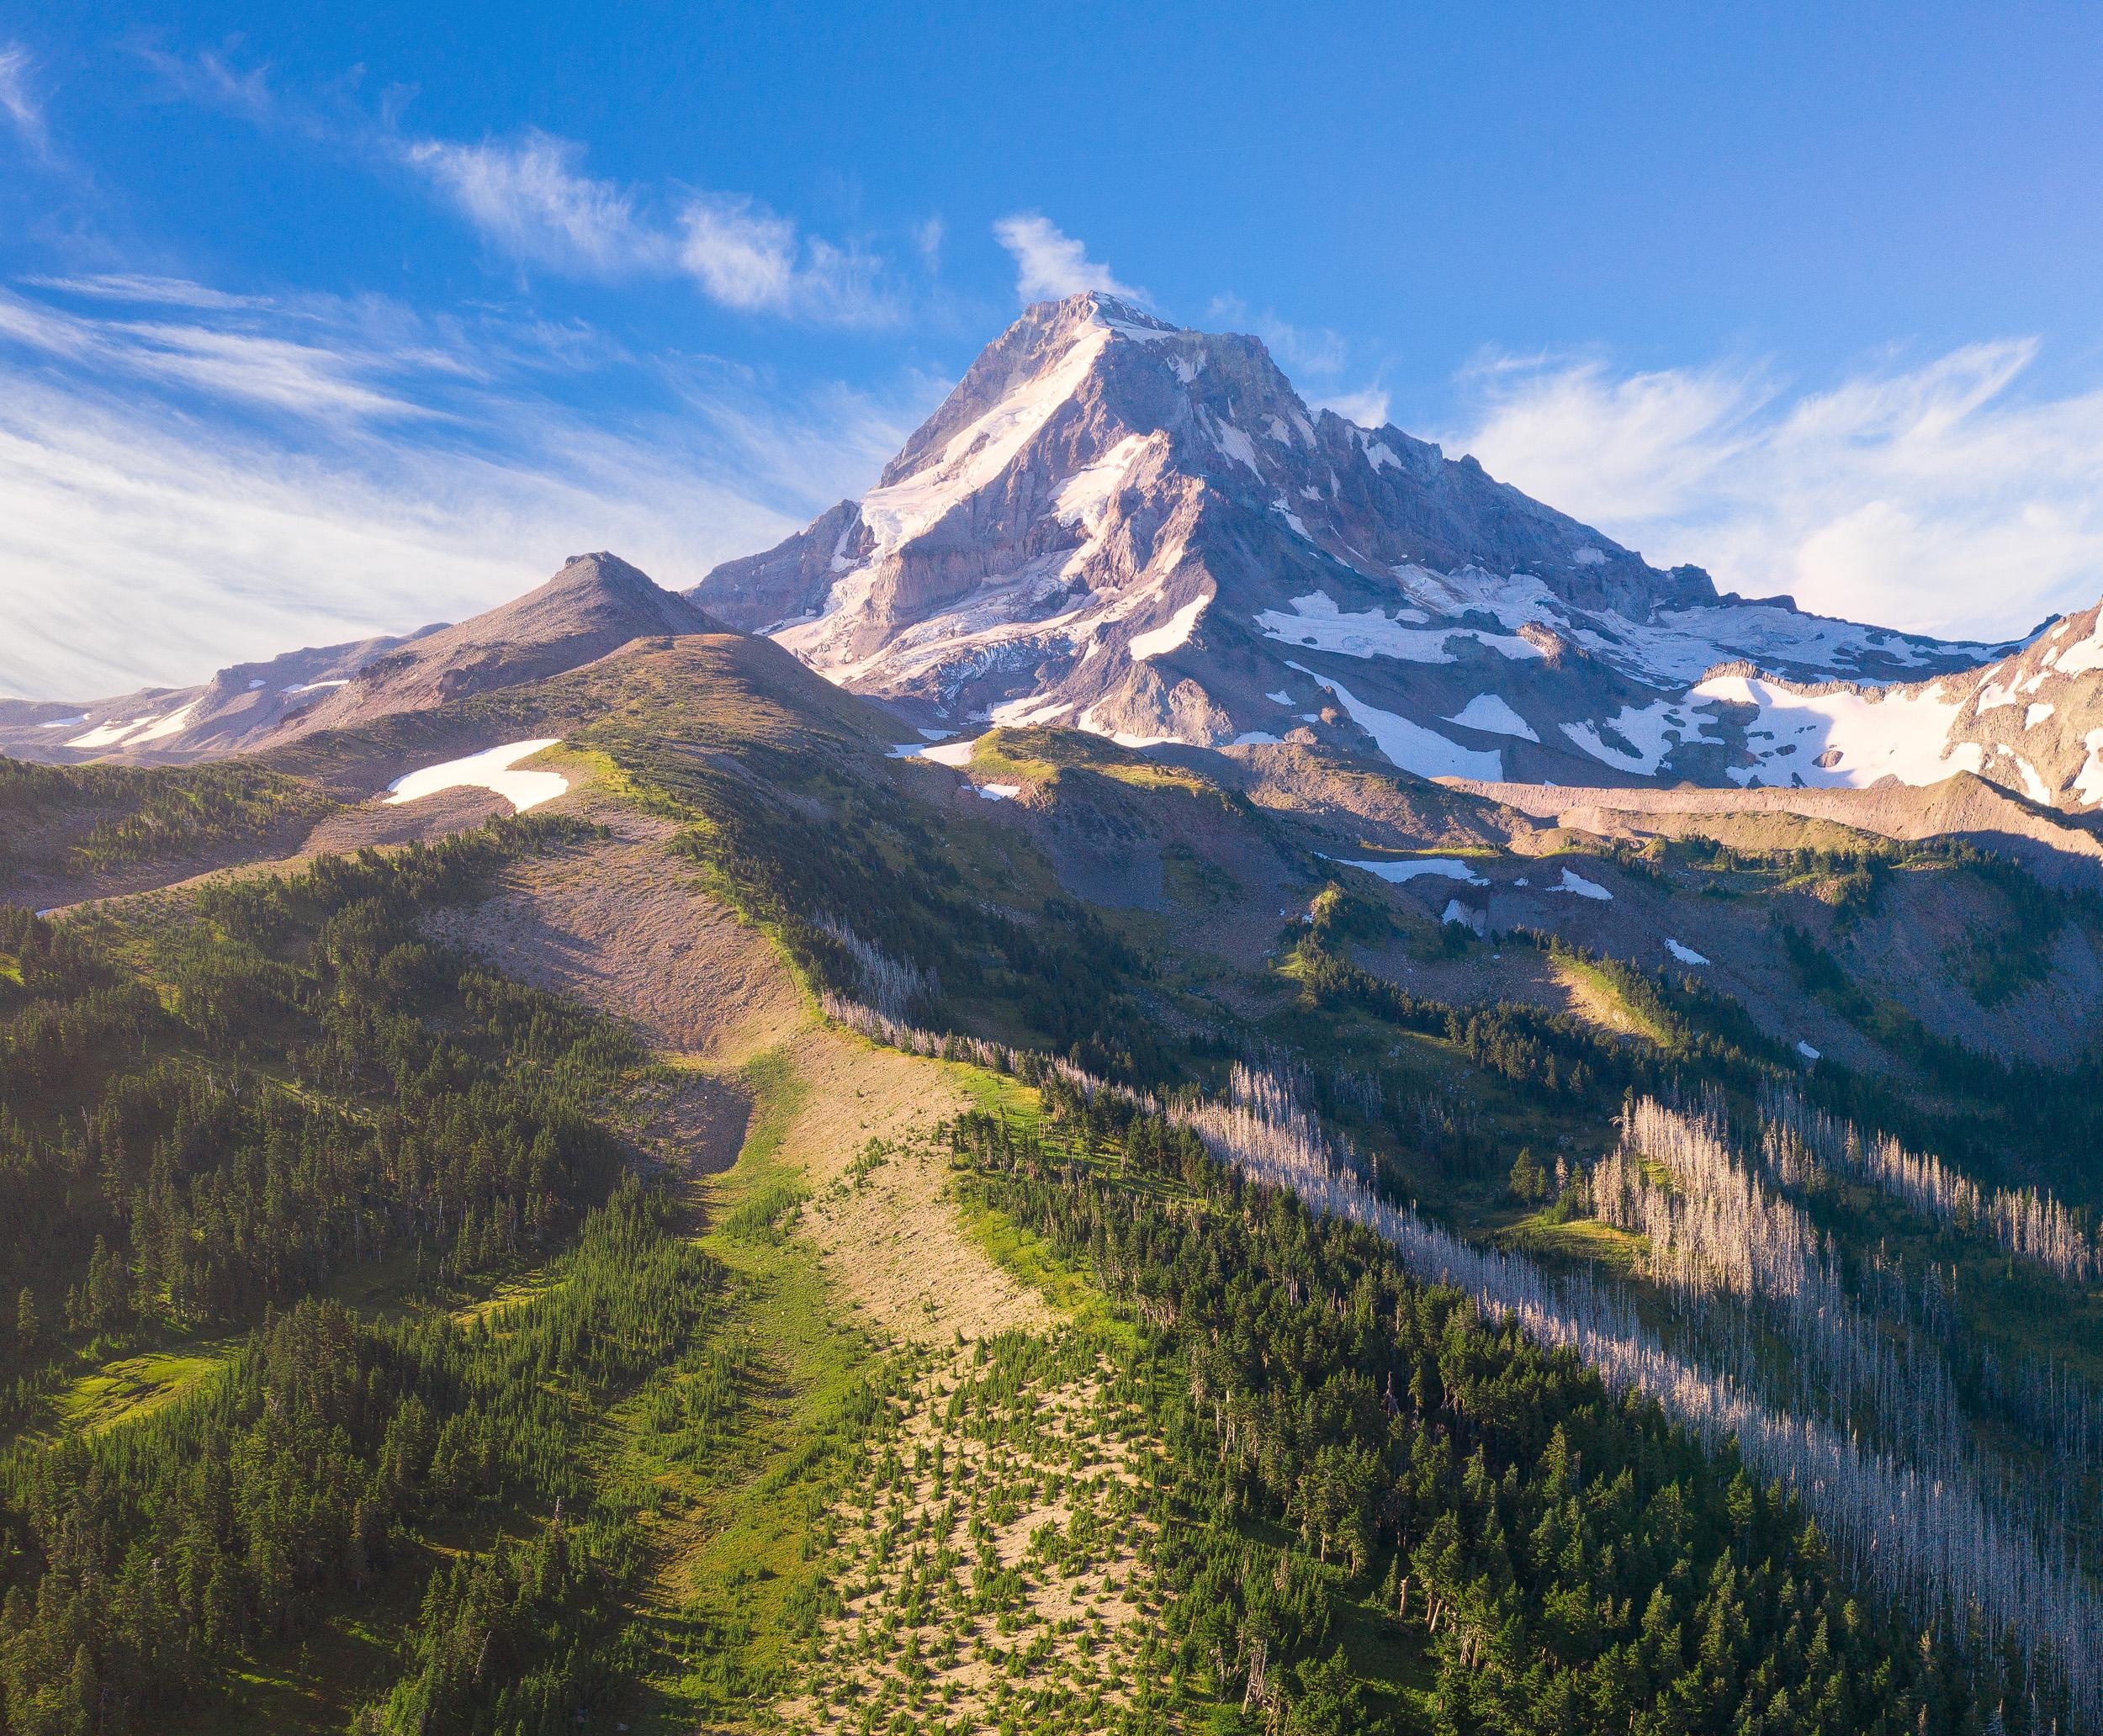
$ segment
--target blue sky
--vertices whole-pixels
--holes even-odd
[[[0,5],[0,689],[68,696],[197,676],[233,658],[459,614],[512,594],[580,548],[610,545],[679,585],[858,490],[1025,295],[1115,281],[1184,323],[1258,331],[1308,397],[1477,453],[1493,471],[1665,561],[1698,560],[1729,589],[1793,591],[1806,606],[1965,635],[2011,631],[2103,592],[2103,14],[2072,8],[1645,8],[429,5],[344,7]]]

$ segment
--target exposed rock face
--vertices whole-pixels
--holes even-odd
[[[82,707],[0,701],[0,750],[16,757],[63,762],[113,758],[138,763],[181,763],[272,745],[322,728],[350,725],[550,675],[594,661],[638,638],[722,630],[704,611],[612,554],[602,553],[573,557],[550,580],[513,601],[457,625],[427,627],[409,638],[386,638],[289,654],[268,663],[233,665],[199,688],[147,691]]]
[[[976,719],[1080,726],[1131,744],[1168,739],[1205,746],[1275,739],[1303,725],[1422,774],[1615,782],[1683,775],[1721,783],[1743,744],[1728,714],[1687,709],[1687,685],[1735,659],[1797,679],[1889,680],[1972,665],[2008,648],[1950,645],[1802,614],[1787,601],[1720,598],[1699,568],[1660,570],[1599,533],[1391,426],[1370,431],[1305,405],[1257,339],[1182,331],[1109,297],[1088,294],[1033,307],[985,351],[861,502],[844,502],[771,551],[717,568],[690,594],[738,627],[768,632],[833,680],[952,725]]]
[[[1931,685],[1948,719],[1941,747],[1947,760],[2039,805],[2077,812],[2094,811],[2103,800],[2103,604],[2055,620],[2018,651],[1984,668]],[[1925,697],[1930,687],[1905,690]]]

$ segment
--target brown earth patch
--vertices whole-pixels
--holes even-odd
[[[1043,1329],[1055,1319],[1041,1298],[1004,1273],[967,1233],[947,1191],[948,1159],[935,1130],[971,1104],[947,1066],[881,1048],[838,1029],[813,1027],[796,1040],[791,1057],[807,1092],[785,1135],[780,1156],[803,1170],[812,1196],[803,1222],[859,1322],[898,1342],[930,1343],[977,1340],[1010,1328]]]
[[[523,982],[567,993],[634,1025],[653,1047],[733,1065],[783,1040],[807,1016],[803,998],[773,948],[718,900],[701,889],[694,865],[668,854],[662,824],[616,810],[587,811],[619,828],[613,839],[563,848],[511,865],[498,893],[473,908],[436,913],[426,920],[433,934],[474,951]]]

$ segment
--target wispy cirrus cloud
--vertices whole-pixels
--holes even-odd
[[[49,137],[42,105],[32,83],[29,51],[18,44],[0,44],[0,113],[25,144],[40,156],[49,153]]]
[[[1332,391],[1311,394],[1307,400],[1314,408],[1330,410],[1362,427],[1377,429],[1386,426],[1391,417],[1391,394],[1376,385],[1351,390]]]
[[[1015,213],[998,220],[993,225],[994,236],[1016,262],[1018,297],[1025,303],[1094,291],[1143,303],[1145,293],[1120,283],[1107,266],[1088,258],[1084,243],[1063,233],[1041,213]]]
[[[2046,612],[2087,605],[2103,590],[2103,389],[2043,397],[2021,389],[2040,347],[2031,338],[1965,345],[1920,362],[1865,366],[1830,387],[1799,389],[1766,363],[1730,363],[1649,372],[1619,371],[1602,357],[1492,358],[1466,381],[1473,412],[1447,446],[1473,452],[1494,474],[1642,549],[1657,564],[1690,561],[1708,567],[1724,587],[1758,595],[1793,592],[1804,607],[1916,630],[1989,638],[2028,627]]]
[[[0,691],[66,699],[194,680],[229,662],[463,616],[521,592],[579,548],[612,547],[670,585],[690,585],[718,559],[761,548],[871,479],[940,388],[908,377],[891,399],[840,390],[788,394],[765,378],[718,364],[635,363],[577,328],[488,318],[474,325],[421,318],[387,302],[235,296],[163,279],[136,303],[102,279],[90,288],[0,297]],[[616,374],[628,400],[617,431],[561,401],[579,369]]]
[[[392,108],[377,115],[342,99],[318,101],[281,91],[266,66],[240,69],[220,56],[177,56],[151,50],[143,52],[172,93],[269,127],[299,132],[364,160],[382,173],[402,172],[469,225],[495,257],[516,267],[559,276],[608,283],[683,278],[710,300],[740,312],[848,327],[893,325],[904,311],[890,258],[859,245],[813,236],[748,194],[718,190],[633,185],[590,172],[583,144],[531,127],[516,135],[460,141],[411,131]]]
[[[433,139],[401,140],[400,156],[491,244],[514,259],[573,275],[617,278],[666,267],[674,255],[670,237],[654,232],[638,215],[634,192],[581,172],[582,146],[532,130],[511,143],[458,144]]]
[[[864,251],[803,234],[796,224],[747,196],[694,190],[660,197],[584,172],[584,148],[574,141],[532,130],[515,140],[464,144],[432,139],[400,139],[390,147],[494,248],[517,262],[565,275],[613,281],[644,277],[684,276],[712,301],[739,311],[847,326],[884,325],[898,318],[900,304],[887,288],[887,262]]]
[[[716,301],[744,310],[790,313],[846,324],[888,324],[900,312],[897,302],[883,290],[884,262],[871,256],[816,237],[801,238],[794,224],[744,197],[700,194],[685,199],[679,213],[681,265]]]
[[[1331,410],[1360,426],[1375,427],[1385,425],[1389,416],[1390,394],[1377,383],[1347,389],[1339,382],[1350,361],[1350,346],[1343,335],[1327,327],[1295,325],[1267,310],[1257,315],[1237,295],[1215,296],[1206,310],[1209,323],[1248,331],[1260,337],[1313,408]]]

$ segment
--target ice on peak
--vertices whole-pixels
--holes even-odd
[[[1093,325],[1053,360],[949,439],[939,451],[909,475],[871,491],[861,501],[861,514],[874,540],[874,558],[880,559],[929,529],[957,505],[996,479],[1026,444],[1074,394],[1111,336],[1110,326]]]
[[[1088,294],[1091,321],[1146,342],[1186,335],[1184,328],[1179,327],[1144,310],[1128,301],[1098,290]]]

